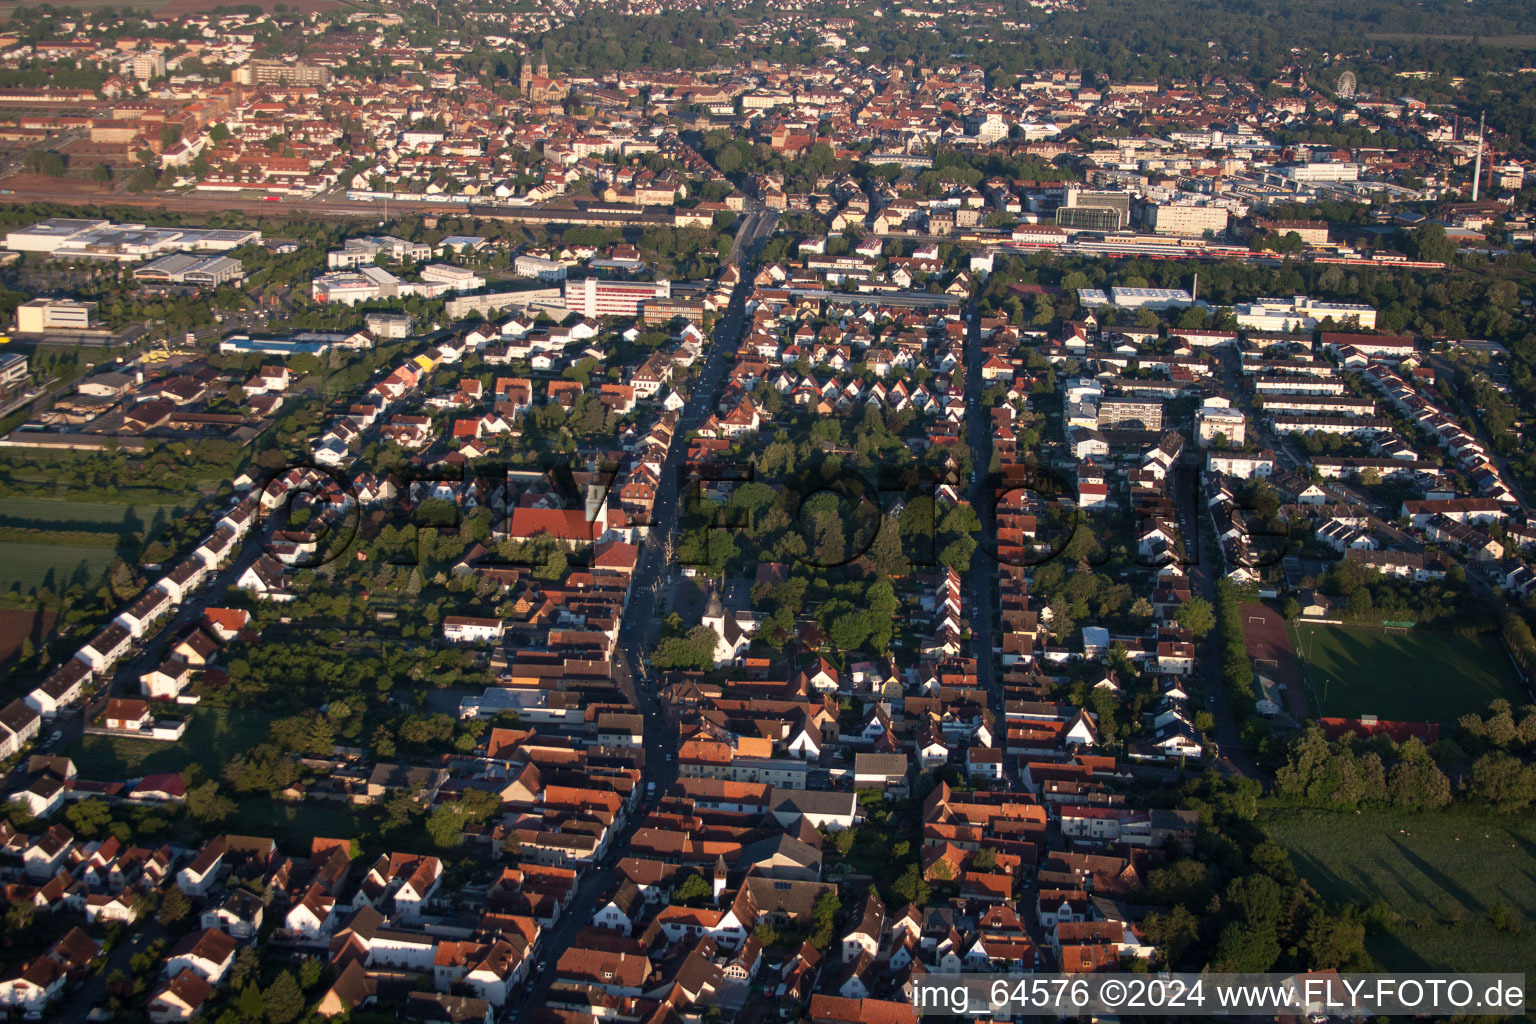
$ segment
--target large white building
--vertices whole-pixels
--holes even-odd
[[[99,305],[94,302],[82,302],[65,299],[35,298],[17,307],[17,332],[22,333],[39,333],[50,330],[87,330],[91,328]]]
[[[1146,308],[1154,310],[1162,310],[1188,307],[1194,305],[1194,300],[1188,290],[1155,288],[1121,287],[1111,288],[1111,301],[1114,306],[1127,309],[1135,309]]]
[[[387,260],[398,262],[408,259],[417,262],[432,258],[433,247],[425,243],[415,243],[393,236],[368,236],[344,240],[343,249],[327,251],[327,267],[334,269],[345,269],[373,263],[381,255]]]
[[[1224,207],[1181,203],[1159,203],[1149,209],[1149,224],[1156,233],[1199,237],[1208,233],[1221,234],[1227,229],[1230,213]]]
[[[1226,399],[1210,399],[1195,412],[1198,442],[1201,447],[1210,447],[1218,436],[1224,438],[1229,444],[1241,446],[1246,440],[1246,424],[1244,414],[1239,410],[1231,408]]]
[[[1308,162],[1302,164],[1278,168],[1279,174],[1293,181],[1310,183],[1317,182],[1342,182],[1359,180],[1360,164],[1345,162]]]
[[[1239,326],[1256,330],[1280,332],[1311,331],[1326,319],[1331,319],[1340,326],[1351,325],[1367,330],[1376,329],[1377,313],[1374,307],[1362,304],[1332,303],[1314,300],[1306,296],[1295,296],[1288,298],[1260,298],[1251,303],[1239,304],[1233,308]]]
[[[65,258],[132,262],[179,250],[206,251],[227,251],[262,241],[261,231],[237,229],[206,229],[151,227],[138,224],[114,224],[109,220],[52,218],[6,234],[5,247],[15,251],[48,253]]]
[[[567,275],[567,266],[559,261],[531,255],[520,255],[514,260],[513,271],[519,277],[532,278],[547,282],[564,281]]]
[[[653,282],[624,282],[588,278],[580,281],[567,281],[563,290],[566,308],[589,317],[614,316],[632,317],[638,315],[641,303],[653,299],[669,299],[671,295],[671,283],[665,280]]]
[[[450,291],[473,291],[486,286],[486,279],[469,270],[449,264],[434,263],[422,268],[420,275],[423,282],[443,285]]]

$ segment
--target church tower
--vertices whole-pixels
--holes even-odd
[[[722,856],[718,856],[713,870],[712,887],[713,899],[718,904],[721,899],[726,887],[727,875],[727,868]]]

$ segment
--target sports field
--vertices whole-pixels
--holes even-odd
[[[1367,949],[1384,969],[1403,971],[1528,971],[1536,961],[1536,878],[1530,869],[1536,852],[1536,823],[1527,815],[1500,815],[1476,808],[1420,813],[1378,810],[1349,813],[1265,807],[1256,821],[1263,831],[1289,851],[1295,868],[1328,900],[1369,904],[1381,899],[1390,913],[1385,929],[1367,936]],[[1517,934],[1496,928],[1490,916],[1500,904],[1517,914],[1523,925]]]
[[[1502,697],[1517,705],[1530,702],[1519,685],[1512,665],[1496,637],[1487,633],[1465,638],[1452,632],[1422,629],[1388,632],[1382,630],[1301,623],[1295,627],[1296,650],[1314,707],[1320,716],[1353,718],[1369,713],[1388,720],[1453,724],[1462,714],[1483,710],[1492,700]]]

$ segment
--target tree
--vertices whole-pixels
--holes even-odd
[[[92,837],[102,832],[110,825],[112,816],[110,807],[102,800],[95,798],[89,798],[71,804],[65,811],[65,817],[73,831],[84,837]]]
[[[305,1011],[306,1005],[302,990],[291,972],[284,970],[277,977],[272,984],[264,993],[265,1015],[274,1024],[286,1024],[297,1019]]]
[[[833,940],[838,918],[841,910],[841,904],[835,892],[827,892],[819,896],[813,908],[813,921],[812,930],[808,940],[817,950],[825,950]]]
[[[166,891],[157,914],[158,921],[169,928],[184,920],[190,913],[192,908],[189,901],[178,886],[169,886]]]
[[[911,571],[911,565],[903,549],[900,531],[895,523],[883,521],[867,555],[874,564],[877,573],[883,577],[903,577]]]
[[[307,991],[315,987],[319,982],[324,974],[325,964],[320,958],[311,956],[303,959],[300,964],[299,977],[300,988]]]
[[[1150,914],[1145,920],[1147,938],[1159,952],[1164,964],[1171,967],[1184,967],[1184,952],[1199,941],[1199,921],[1192,912],[1182,905],[1176,905],[1166,912]]]
[[[1443,226],[1437,223],[1428,223],[1412,229],[1408,236],[1407,248],[1410,255],[1416,260],[1449,263],[1454,260],[1456,249],[1455,243],[1449,239]]]
[[[221,794],[218,783],[211,779],[187,791],[185,806],[189,814],[206,824],[217,824],[225,820],[236,811],[236,804],[232,799]]]
[[[255,947],[251,945],[241,946],[237,953],[230,974],[230,989],[242,989],[248,981],[256,978],[259,972],[260,964],[260,955]]]
[[[1212,966],[1219,971],[1250,973],[1266,972],[1280,956],[1281,950],[1273,923],[1245,924],[1234,921],[1222,928],[1212,955]]]
[[[691,906],[705,902],[711,899],[713,895],[713,889],[711,883],[705,880],[701,874],[695,872],[688,875],[673,893],[673,901],[679,904]]]
[[[1052,323],[1056,315],[1055,307],[1049,295],[1042,293],[1036,296],[1032,320],[1034,326],[1046,326]]]
[[[1364,587],[1360,587],[1350,594],[1346,603],[1347,610],[1352,617],[1360,618],[1369,615],[1373,607],[1370,591]]]
[[[1215,626],[1215,616],[1211,603],[1205,599],[1197,596],[1182,604],[1175,616],[1180,625],[1189,630],[1198,638],[1204,638]]]
[[[919,908],[925,907],[931,897],[931,888],[923,878],[918,865],[911,864],[900,878],[892,886],[893,894]]]
[[[1398,752],[1399,759],[1388,775],[1388,798],[1393,806],[1407,809],[1438,808],[1448,805],[1451,799],[1450,781],[1434,762],[1424,744],[1416,737],[1411,737],[1403,743]]]
[[[1503,751],[1496,751],[1479,758],[1473,763],[1466,783],[1469,796],[1506,813],[1525,809],[1536,799],[1536,765],[1528,765]]]
[[[1312,970],[1343,970],[1360,969],[1362,962],[1367,960],[1364,946],[1365,926],[1351,917],[1334,916],[1318,909],[1311,916],[1299,944],[1300,949],[1307,954]]]

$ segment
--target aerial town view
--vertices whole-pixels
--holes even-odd
[[[1536,948],[1536,4],[1523,0],[312,0],[0,3],[0,1020],[228,1024],[907,1024],[936,1019],[1344,1021],[1532,1019],[1522,991]],[[1438,978],[1427,1003],[1381,981]]]

